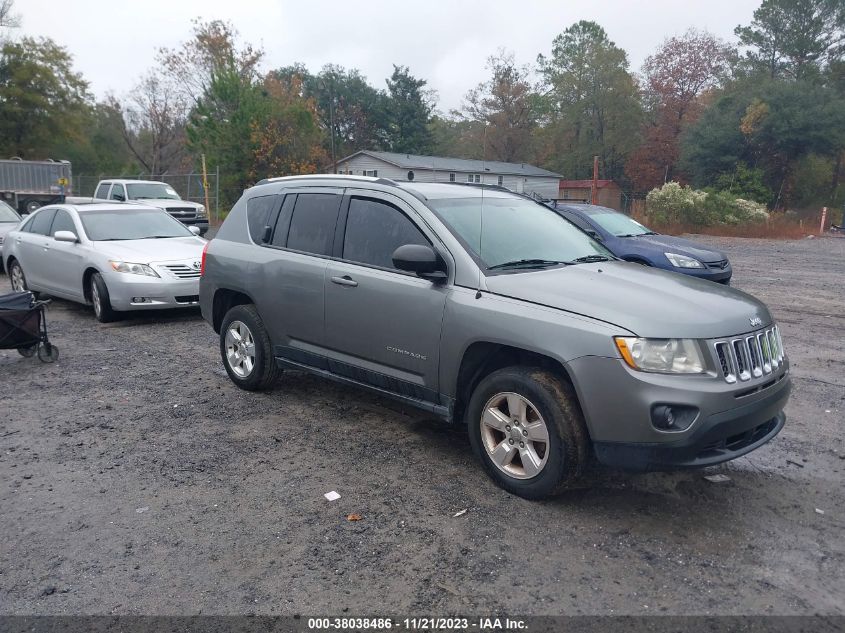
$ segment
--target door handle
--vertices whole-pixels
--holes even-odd
[[[331,277],[331,281],[336,284],[344,286],[354,287],[358,287],[358,282],[352,279],[350,276],[347,275],[342,277],[335,276]]]

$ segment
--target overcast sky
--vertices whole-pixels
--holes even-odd
[[[613,41],[628,52],[633,70],[638,71],[644,59],[667,37],[681,33],[693,25],[732,41],[735,25],[748,23],[761,0],[598,0],[573,2],[561,0],[427,0],[415,2],[364,0],[353,2],[254,0],[144,0],[136,2],[96,0],[79,0],[58,3],[54,0],[16,0],[15,9],[22,19],[21,34],[49,36],[67,48],[98,98],[109,92],[124,94],[153,63],[158,47],[175,47],[190,36],[192,18],[231,20],[243,39],[266,50],[264,70],[302,61],[312,72],[329,62],[360,69],[373,85],[382,89],[394,63],[409,66],[413,74],[426,79],[439,96],[438,109],[445,111],[460,106],[463,94],[486,78],[485,59],[503,45],[514,52],[519,63],[534,63],[538,53],[548,54],[554,37],[578,19],[594,20],[604,27]]]

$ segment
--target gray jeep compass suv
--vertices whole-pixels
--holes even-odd
[[[203,316],[219,334],[223,364],[235,385],[248,390],[268,388],[284,368],[300,369],[396,398],[467,428],[474,449],[486,470],[501,487],[526,498],[540,498],[562,490],[579,476],[592,455],[607,465],[637,470],[705,466],[736,458],[764,444],[781,430],[791,382],[779,330],[763,303],[735,289],[618,260],[601,245],[547,207],[510,192],[443,183],[398,183],[385,179],[331,175],[277,178],[263,181],[243,194],[204,253],[200,297]]]

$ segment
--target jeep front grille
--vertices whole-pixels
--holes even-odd
[[[728,339],[715,341],[712,346],[723,377],[727,383],[742,382],[773,373],[783,363],[784,357],[782,341],[778,327],[773,327],[746,335]]]

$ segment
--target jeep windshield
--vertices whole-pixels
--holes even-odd
[[[163,199],[180,200],[179,196],[171,186],[163,183],[149,183],[127,183],[127,192],[129,200],[144,199]]]
[[[547,268],[553,266],[585,263],[615,259],[609,251],[547,207],[522,198],[490,196],[478,197],[468,198],[437,198],[426,201],[452,231],[488,270],[526,270]]]

